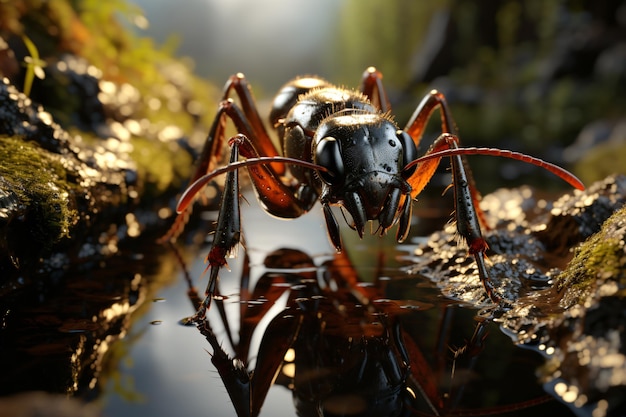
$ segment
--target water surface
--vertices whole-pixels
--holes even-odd
[[[368,236],[361,242],[350,229],[344,230],[345,245],[356,267],[327,265],[335,257],[326,236],[322,215],[318,207],[300,219],[287,221],[271,218],[259,209],[252,197],[243,207],[244,235],[251,268],[243,271],[244,255],[241,250],[221,274],[221,292],[235,345],[238,341],[240,302],[239,285],[241,274],[249,272],[252,285],[260,279],[273,282],[271,288],[283,292],[273,309],[266,311],[251,342],[248,358],[249,370],[257,364],[259,346],[271,342],[277,351],[286,338],[280,327],[267,328],[269,321],[283,314],[286,327],[296,316],[304,320],[290,345],[297,358],[307,357],[308,363],[295,361],[279,366],[278,377],[262,403],[261,416],[318,415],[325,406],[328,415],[342,415],[332,404],[337,397],[344,404],[368,400],[373,388],[381,397],[378,403],[390,398],[395,404],[409,392],[421,414],[435,414],[433,408],[442,405],[458,411],[481,408],[483,413],[515,409],[510,415],[534,415],[543,412],[571,415],[567,409],[545,395],[533,370],[543,362],[536,352],[518,348],[493,324],[488,324],[476,340],[475,353],[452,360],[454,353],[467,344],[475,332],[477,310],[442,298],[429,280],[416,275],[407,276],[402,259],[404,254],[413,250],[413,244],[399,246],[391,239]],[[149,310],[134,322],[126,338],[119,342],[119,367],[115,375],[108,377],[103,397],[105,415],[126,416],[145,414],[156,416],[186,415],[235,416],[236,412],[223,382],[211,361],[212,346],[196,328],[181,325],[180,320],[194,313],[183,274],[179,275],[155,294]],[[421,378],[424,385],[419,389],[393,385],[393,372],[410,372],[403,368],[401,348],[393,341],[390,316],[401,326],[412,369],[417,370],[409,379]],[[362,372],[355,377],[360,392],[352,392],[345,378],[326,375],[337,373],[337,365],[351,359],[362,361]],[[284,248],[300,257],[299,262],[312,262],[316,267],[289,269],[289,262],[276,270],[263,266],[264,262],[284,262],[282,255],[273,260],[267,256]],[[191,258],[189,273],[198,288],[204,289],[205,249]],[[214,303],[209,318],[218,341],[229,355],[234,355]],[[336,273],[346,279],[357,275],[360,280],[351,292],[334,289],[323,279]],[[344,409],[343,415],[372,415],[357,407]],[[263,298],[243,303],[251,311],[267,301]],[[290,306],[287,294],[307,290],[303,297],[294,297]],[[319,399],[304,395],[311,387],[320,392]],[[365,306],[358,299],[365,294],[371,298]],[[260,341],[263,334],[277,338],[268,342]],[[388,355],[380,354],[380,346],[392,352]],[[304,286],[291,279],[303,278]],[[322,350],[310,352],[310,345]]]

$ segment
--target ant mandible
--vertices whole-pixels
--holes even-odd
[[[465,161],[465,154],[482,154],[512,158],[539,166],[557,175],[578,189],[584,189],[583,184],[572,174],[557,166],[530,156],[510,151],[490,148],[461,148],[456,128],[444,95],[435,90],[430,91],[417,107],[403,131],[391,119],[389,102],[382,83],[382,74],[371,66],[364,72],[359,90],[339,88],[316,76],[296,78],[284,85],[275,97],[269,118],[280,139],[280,152],[274,145],[259,115],[251,90],[243,74],[231,76],[225,86],[222,98],[189,186],[181,198],[177,207],[178,217],[162,240],[169,241],[181,233],[194,198],[203,187],[218,175],[227,173],[215,233],[207,259],[210,272],[204,300],[194,319],[202,321],[215,292],[220,268],[226,264],[226,256],[240,242],[241,230],[239,203],[238,169],[246,166],[260,203],[266,212],[281,218],[296,218],[307,212],[319,201],[322,206],[330,241],[339,252],[342,248],[339,225],[331,209],[332,204],[339,206],[352,218],[348,223],[362,238],[366,222],[378,220],[377,232],[383,235],[397,222],[397,241],[401,242],[407,237],[411,222],[412,202],[432,177],[442,157],[450,157],[457,229],[475,259],[481,280],[488,296],[496,304],[506,303],[491,282],[485,263],[485,251],[489,248],[482,234],[483,214],[478,205],[480,196],[474,185],[471,172]],[[423,157],[418,157],[417,149],[432,112],[439,107],[442,132]],[[239,134],[228,140],[231,150],[229,165],[215,169],[224,143],[227,117],[233,122]],[[239,98],[239,106],[230,97],[232,91]],[[240,155],[247,159],[239,162]]]

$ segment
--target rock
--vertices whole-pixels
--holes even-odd
[[[124,224],[126,212],[138,204],[139,188],[136,165],[127,152],[114,152],[104,146],[92,147],[82,142],[80,137],[72,137],[53,120],[52,116],[21,93],[5,79],[0,85],[0,112],[4,115],[0,130],[0,151],[3,163],[0,167],[0,185],[3,194],[2,239],[6,246],[6,251],[0,254],[0,263],[5,287],[10,276],[29,276],[37,270],[40,260],[59,252],[69,251],[68,255],[71,259],[88,236],[98,236],[110,228],[111,224]]]
[[[510,332],[517,343],[535,347],[546,354],[547,364],[540,372],[541,378],[555,395],[572,406],[585,409],[590,415],[622,415],[626,410],[626,339],[624,331],[626,327],[626,236],[626,207],[622,207],[607,219],[598,231],[575,249],[575,255],[562,272],[555,276],[552,287],[518,300],[514,308],[506,312],[501,319],[503,328]]]
[[[491,250],[486,254],[491,262],[489,272],[501,294],[511,302],[511,307],[497,318],[503,329],[518,345],[535,349],[546,356],[546,365],[540,372],[542,380],[553,394],[575,409],[581,409],[589,415],[619,415],[626,410],[626,341],[624,330],[626,326],[626,207],[626,176],[614,175],[593,184],[585,192],[573,191],[552,202],[538,198],[530,188],[504,189],[486,196],[481,203],[493,228],[484,233]],[[426,275],[448,296],[478,308],[490,305],[465,246],[457,243],[454,226],[450,225],[442,231],[435,233],[417,249],[413,272]]]

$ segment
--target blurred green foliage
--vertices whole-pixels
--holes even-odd
[[[27,36],[36,48],[42,60],[54,63],[66,53],[82,57],[92,66],[101,72],[101,78],[117,85],[128,84],[140,91],[144,104],[154,99],[168,102],[168,86],[173,84],[192,98],[203,111],[209,106],[201,103],[214,103],[218,96],[218,89],[209,83],[193,75],[193,64],[190,60],[174,56],[176,40],[157,46],[151,38],[139,36],[140,29],[148,24],[140,9],[126,0],[101,1],[97,0],[16,0],[9,2],[0,2],[0,35],[5,39]],[[173,109],[165,105],[158,107],[143,105],[133,117],[138,118],[144,117],[156,123],[171,121],[186,132],[190,131],[199,118],[209,124],[211,115],[209,111],[190,113],[185,108]],[[55,80],[46,87],[55,89],[58,103],[73,103],[77,98],[69,96],[60,80]],[[61,123],[70,118],[62,111],[71,110],[81,103],[66,107],[43,102]]]
[[[369,66],[376,66],[384,72],[386,86],[396,89],[409,84],[411,75],[409,70],[412,58],[422,47],[431,20],[435,13],[447,9],[449,1],[445,0],[430,2],[393,0],[389,1],[367,0],[347,0],[342,8],[333,51],[338,65],[335,69],[338,83],[353,84],[355,75],[352,69],[359,68],[363,70]]]
[[[346,72],[373,64],[382,70],[400,123],[406,121],[426,91],[435,86],[446,94],[465,145],[504,147],[532,154],[564,165],[563,148],[573,144],[583,128],[596,120],[618,121],[626,115],[626,96],[620,92],[626,91],[626,67],[618,46],[624,43],[624,27],[618,16],[626,7],[622,1],[596,2],[553,0],[442,1],[426,2],[347,0],[336,36],[336,60],[341,62],[339,79],[347,83],[355,76]],[[429,127],[435,135],[439,128],[438,121]],[[613,165],[610,171],[624,171],[620,165]],[[503,163],[490,159],[486,165]]]

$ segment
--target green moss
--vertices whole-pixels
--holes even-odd
[[[565,308],[577,304],[584,304],[595,290],[599,280],[605,281],[609,280],[616,281],[621,289],[626,286],[626,258],[624,250],[624,228],[626,228],[626,206],[612,215],[603,225],[600,231],[585,241],[580,247],[566,269],[555,280],[558,291],[565,290],[561,303]]]
[[[69,236],[70,229],[77,219],[77,213],[70,207],[69,198],[73,185],[67,182],[66,171],[60,160],[59,156],[50,154],[43,150],[33,143],[24,141],[19,138],[7,137],[0,137],[0,176],[10,190],[15,193],[25,213],[25,221],[34,240],[44,247],[48,247],[63,238]]]
[[[107,2],[96,0],[55,0],[48,2],[37,0],[19,0],[6,4],[0,2],[0,26],[10,35],[26,35],[32,40],[40,55],[52,67],[57,59],[67,53],[81,57],[98,70],[98,79],[115,86],[110,105],[116,112],[126,99],[133,113],[123,113],[124,117],[141,123],[143,130],[131,138],[133,150],[131,157],[136,164],[143,199],[158,197],[165,191],[170,191],[190,175],[192,164],[188,152],[182,151],[178,144],[167,140],[161,141],[163,130],[173,127],[183,136],[189,137],[196,130],[208,130],[220,92],[218,88],[192,74],[193,62],[175,56],[173,41],[158,48],[151,39],[140,36],[136,23],[141,21],[141,9],[126,0],[114,0]],[[84,97],[68,86],[76,80],[59,71],[50,71],[45,80],[35,79],[33,89],[34,100],[42,104],[60,125],[72,135],[80,135],[89,146],[97,147],[100,139],[84,116]],[[129,85],[133,90],[131,95],[124,92]]]

